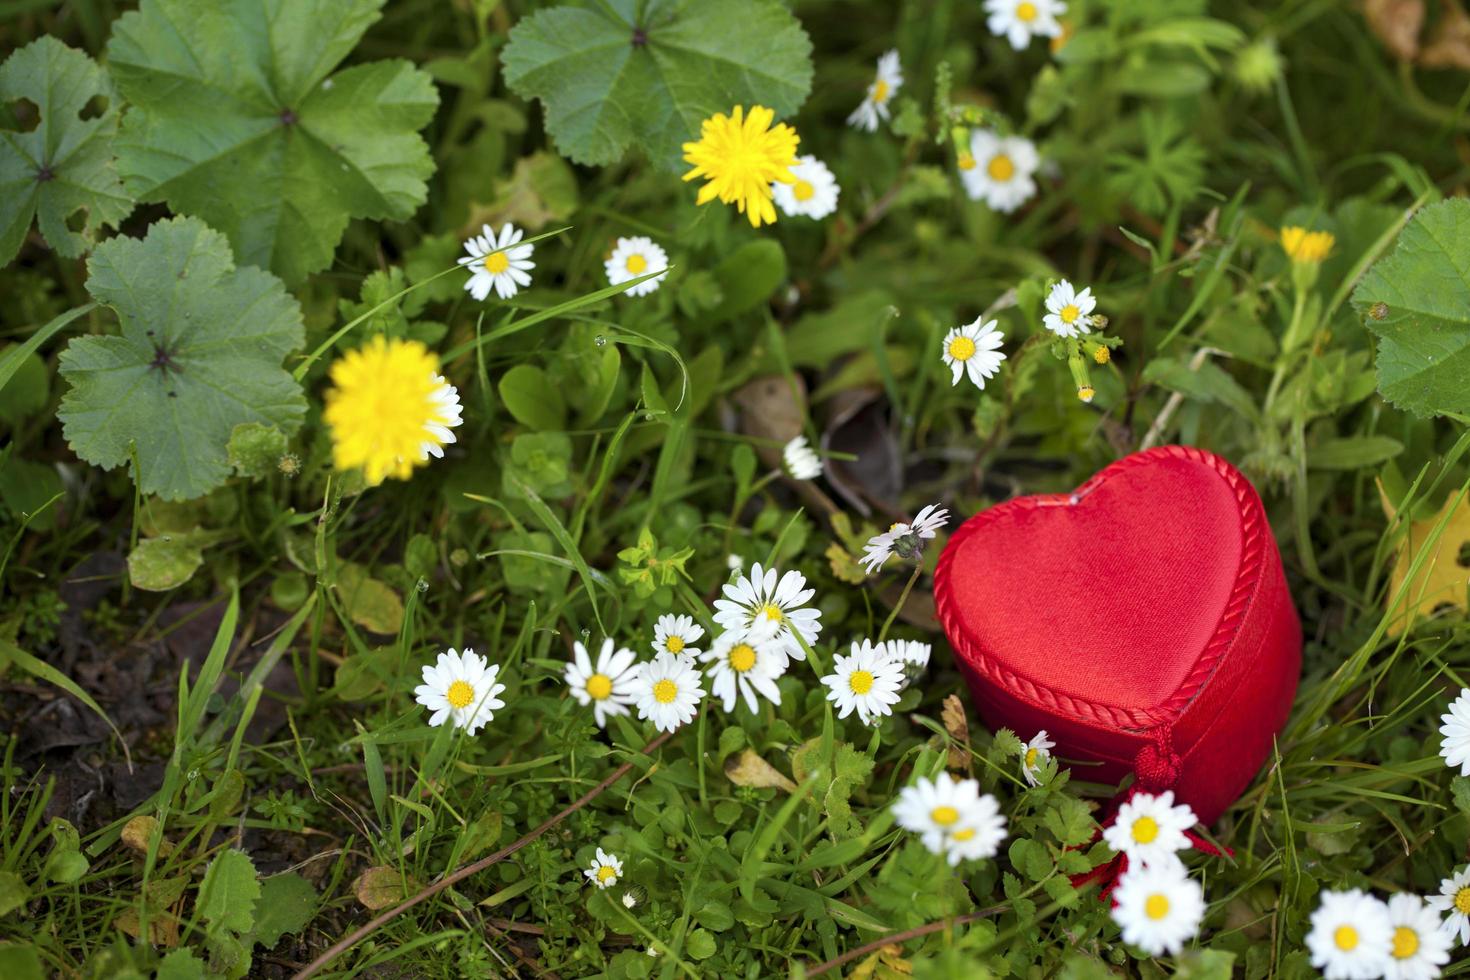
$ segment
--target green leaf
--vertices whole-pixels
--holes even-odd
[[[128,555],[127,560],[130,581],[137,588],[147,591],[167,591],[186,583],[203,563],[202,549],[193,536],[187,533],[180,535],[171,534],[140,540]]]
[[[37,531],[47,531],[55,526],[59,502],[55,498],[64,492],[65,487],[55,467],[18,458],[0,459],[0,503],[13,514],[21,518],[30,517],[29,526]]]
[[[44,971],[35,945],[8,942],[0,944],[0,975],[10,980],[43,980],[47,975]]]
[[[230,464],[239,475],[257,479],[263,478],[279,471],[280,459],[286,454],[288,443],[286,435],[275,426],[252,422],[234,426],[227,447],[227,456]]]
[[[1396,456],[1405,448],[1398,440],[1384,436],[1365,436],[1324,440],[1308,450],[1308,467],[1314,469],[1351,470],[1380,464]]]
[[[261,0],[200,3],[195,0],[145,0],[114,23],[107,61],[130,106],[118,138],[118,166],[127,187],[146,201],[166,201],[174,211],[198,216],[228,235],[242,263],[272,269],[292,284],[328,266],[350,218],[406,220],[424,202],[434,165],[419,131],[434,115],[439,99],[430,77],[404,60],[365,63],[331,74],[379,15],[385,0],[314,0],[308,4]]]
[[[697,138],[703,120],[717,112],[728,112],[736,105],[767,105],[780,117],[794,113],[805,99],[812,81],[811,42],[797,20],[776,0],[586,0],[585,4],[554,7],[524,18],[513,28],[503,54],[506,82],[519,96],[543,100],[547,127],[562,155],[582,164],[601,165],[617,162],[632,144],[641,147],[658,166],[674,170],[680,163],[682,142]]]
[[[40,121],[30,132],[0,131],[0,266],[8,263],[17,253],[35,217],[48,244],[64,257],[76,257],[89,248],[101,226],[116,226],[134,207],[114,168],[113,142],[118,126],[118,106],[108,76],[91,59],[48,35],[12,53],[0,67],[0,105],[25,98],[35,105]],[[95,97],[107,100],[106,110],[92,118],[83,118],[82,112]],[[67,222],[79,209],[86,215],[80,231],[72,231]]]
[[[301,874],[285,873],[262,880],[260,898],[254,931],[254,941],[266,949],[273,948],[284,934],[300,932],[315,914],[318,898],[317,890]]]
[[[554,431],[565,429],[566,406],[561,394],[542,369],[532,364],[519,364],[507,371],[500,379],[498,389],[502,401],[513,417],[522,424],[539,431]]]
[[[155,980],[206,980],[205,964],[189,949],[181,948],[172,951],[160,961]]]
[[[704,960],[714,955],[717,950],[717,945],[714,935],[705,928],[697,928],[688,937],[685,948],[691,958],[695,960]]]
[[[4,388],[0,390],[0,420],[14,426],[27,417],[36,414],[46,407],[50,389],[50,378],[45,360],[33,351],[28,353],[16,353],[20,345],[7,345],[0,348],[0,361],[7,361],[13,353],[15,357],[15,371]]]
[[[60,357],[60,372],[71,384],[58,413],[71,446],[82,459],[108,469],[127,463],[135,445],[141,475],[140,490],[174,500],[198,497],[223,483],[230,473],[226,447],[236,425],[254,421],[294,432],[306,406],[300,387],[280,365],[284,356],[303,345],[303,325],[299,306],[275,276],[254,268],[236,268],[225,238],[196,219],[182,218],[154,223],[143,240],[119,237],[98,246],[88,263],[87,289],[100,302],[117,311],[122,336],[75,337]]]
[[[1470,374],[1470,200],[1452,199],[1422,209],[1401,233],[1395,249],[1369,269],[1354,293],[1353,302],[1371,332],[1379,338],[1377,361],[1379,393],[1390,403],[1422,417],[1448,413],[1470,414],[1470,388],[1464,381]]]
[[[754,308],[767,300],[787,277],[787,264],[784,252],[779,242],[772,239],[758,239],[745,244],[725,258],[715,270],[715,277],[722,291],[723,301],[708,315],[711,322],[722,321]]]
[[[228,849],[221,852],[210,862],[200,887],[197,905],[198,914],[210,925],[210,932],[225,930],[236,933],[248,933],[255,924],[255,908],[262,891],[251,859],[242,851]]]
[[[0,916],[3,916],[24,904],[29,899],[29,890],[21,877],[13,872],[5,871],[0,871]]]
[[[375,634],[396,635],[402,627],[405,611],[402,600],[394,590],[384,582],[371,577],[365,567],[349,562],[341,562],[337,570],[337,584],[343,607],[354,622]]]

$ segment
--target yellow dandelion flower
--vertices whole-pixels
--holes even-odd
[[[1280,229],[1280,242],[1283,250],[1293,262],[1314,264],[1322,262],[1328,255],[1335,243],[1335,237],[1328,231],[1310,231],[1298,226],[1285,226]]]
[[[785,123],[772,126],[774,111],[764,106],[753,106],[748,115],[737,105],[729,116],[719,113],[703,121],[700,140],[683,144],[685,161],[695,166],[682,177],[687,181],[702,177],[708,181],[699,191],[697,202],[700,206],[717,197],[724,203],[735,203],[754,227],[775,222],[776,214],[773,204],[772,183],[792,184],[796,179],[790,169],[795,162],[799,136]]]
[[[326,393],[323,417],[332,432],[334,465],[340,470],[361,469],[368,484],[377,485],[389,476],[407,480],[415,467],[426,464],[430,455],[442,458],[444,445],[456,441],[452,429],[463,421],[457,389],[438,374],[438,358],[419,341],[387,340],[379,334],[366,344],[335,361],[329,374],[334,387]]]

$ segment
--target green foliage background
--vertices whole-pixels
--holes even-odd
[[[1320,887],[1431,892],[1467,855],[1470,788],[1438,759],[1437,714],[1470,673],[1463,574],[1411,631],[1390,633],[1392,562],[1466,564],[1449,520],[1402,553],[1410,528],[1464,493],[1470,296],[1464,68],[1401,63],[1353,6],[1327,0],[1071,0],[1067,42],[1018,52],[988,33],[979,0],[544,3],[488,0],[11,1],[0,8],[0,532],[0,734],[8,790],[0,803],[0,976],[183,977],[289,974],[386,906],[519,839],[626,761],[635,771],[526,847],[390,922],[331,964],[338,975],[798,976],[853,952],[836,970],[870,976],[1310,976],[1302,941]],[[1104,904],[1067,880],[1100,860],[1085,769],[1062,767],[1035,789],[1020,780],[1013,732],[946,734],[942,700],[961,689],[922,577],[892,631],[937,645],[929,675],[876,730],[834,719],[810,670],[786,675],[781,707],[726,715],[714,704],[648,758],[649,729],[623,719],[601,734],[559,681],[573,639],[647,647],[660,612],[705,612],[736,556],[805,572],[823,610],[822,658],[878,631],[901,602],[901,572],[863,579],[854,562],[867,535],[937,499],[961,517],[1019,493],[1065,491],[1127,451],[1163,441],[1204,445],[1244,467],[1265,498],[1306,632],[1303,685],[1274,760],[1212,832],[1234,859],[1191,857],[1211,906],[1196,949],[1157,963],[1122,945]],[[467,408],[456,447],[409,482],[370,489],[333,472],[319,405],[330,358],[376,333],[419,339],[438,351]],[[678,146],[708,113],[756,99],[776,107],[842,184],[839,213],[758,230],[678,180]],[[1003,854],[952,873],[890,823],[897,789],[952,762],[1000,798],[1013,832]],[[503,666],[507,708],[474,740],[427,728],[410,694],[420,665],[446,646],[471,646]],[[240,397],[226,410],[186,384],[171,428],[148,391],[114,392],[93,380],[104,355],[131,371],[149,363],[138,330],[231,340],[239,350],[179,376],[227,372]],[[1028,135],[1047,160],[1036,199],[1008,217],[965,199],[954,171],[954,128],[978,121]],[[1091,372],[1091,406],[1040,334],[1040,298],[1054,277],[1092,286],[1121,346]],[[508,302],[472,303],[453,267],[466,235],[509,220],[538,236],[534,287]],[[985,392],[949,385],[939,338],[985,310],[1002,322],[1009,359]],[[675,269],[656,294],[634,300],[607,289],[601,261],[616,237],[637,233],[665,245]],[[891,125],[867,135],[844,125],[887,49],[901,51],[906,79]],[[825,479],[804,485],[775,474],[781,443],[801,432],[833,449]],[[1294,269],[1275,240],[1283,223],[1331,230],[1337,244],[1319,270]],[[594,893],[579,873],[599,845],[624,857],[627,888]],[[940,923],[886,950],[866,945]]]

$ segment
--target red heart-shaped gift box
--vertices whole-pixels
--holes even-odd
[[[1224,459],[1202,450],[1170,445],[1138,453],[1111,464],[1071,494],[1016,498],[975,515],[954,532],[938,563],[934,586],[937,611],[983,718],[993,727],[1010,727],[1025,740],[1043,728],[1055,739],[1057,756],[1101,763],[1076,770],[1077,779],[1113,783],[1134,772],[1139,786],[1156,792],[1170,787],[1206,824],[1214,821],[1244,790],[1268,756],[1292,704],[1300,669],[1301,630],[1262,503],[1250,482]]]

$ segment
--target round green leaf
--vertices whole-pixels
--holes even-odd
[[[175,500],[197,497],[222,484],[230,474],[227,446],[236,425],[255,422],[294,432],[306,411],[302,389],[280,365],[285,356],[303,345],[301,308],[273,275],[254,268],[236,268],[225,238],[194,218],[155,222],[144,239],[114,238],[98,247],[88,262],[87,291],[118,314],[122,335],[77,337],[60,356],[60,373],[71,385],[58,413],[71,446],[80,457],[105,469],[127,464],[136,449],[142,491]]]

